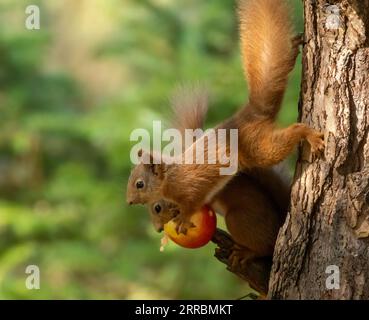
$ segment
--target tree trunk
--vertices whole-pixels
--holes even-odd
[[[346,0],[338,1],[316,0],[304,0],[305,18],[305,43],[303,51],[303,74],[300,104],[300,113],[301,121],[325,133],[326,148],[323,157],[311,159],[308,146],[304,145],[300,149],[292,191],[290,209],[287,219],[278,236],[269,286],[269,297],[273,299],[369,299],[369,145],[368,141],[369,123],[369,0]]]

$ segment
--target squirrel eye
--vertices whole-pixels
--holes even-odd
[[[144,186],[144,182],[142,180],[138,180],[136,183],[136,188],[138,189],[142,189]]]
[[[161,207],[159,204],[156,204],[154,207],[155,212],[159,214],[160,213],[162,208]]]

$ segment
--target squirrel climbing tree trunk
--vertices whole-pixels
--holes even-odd
[[[308,145],[300,148],[291,197],[290,210],[286,221],[279,234],[275,250],[272,270],[269,286],[269,297],[273,299],[369,299],[369,122],[369,0],[347,0],[337,1],[315,0],[304,0],[305,28],[303,58],[303,76],[301,89],[300,110],[301,121],[325,133],[326,148],[323,157],[316,159],[310,159]]]

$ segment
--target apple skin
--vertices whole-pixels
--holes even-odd
[[[181,233],[177,235],[176,227],[176,223],[171,220],[164,225],[164,231],[172,241],[181,246],[185,248],[190,248],[192,249],[201,247],[205,245],[210,241],[214,234],[216,229],[216,214],[209,206],[205,205],[202,209],[195,213],[191,216],[190,221],[196,226],[192,228],[189,228],[186,235]]]

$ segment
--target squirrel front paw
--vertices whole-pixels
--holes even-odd
[[[188,229],[195,227],[195,226],[190,220],[189,222],[189,217],[182,214],[178,214],[173,220],[176,224],[176,230],[177,234],[179,234],[181,233],[185,235],[187,234]]]
[[[310,145],[311,149],[311,153],[315,155],[316,154],[318,154],[324,151],[325,146],[324,141],[324,134],[320,132],[313,130],[306,138],[306,139]]]

